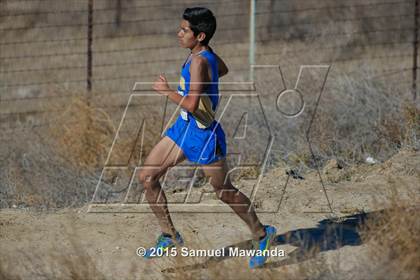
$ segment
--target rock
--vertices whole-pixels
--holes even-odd
[[[371,164],[375,164],[379,162],[379,161],[370,156],[368,156],[365,160],[366,163]]]

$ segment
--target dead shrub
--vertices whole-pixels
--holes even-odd
[[[134,166],[138,165],[140,159],[145,157],[157,141],[160,122],[153,118],[152,113],[152,119],[143,130],[142,124],[138,121],[143,119],[147,112],[139,111],[133,121],[129,119],[124,119],[124,123],[117,135],[117,129],[108,113],[102,109],[88,103],[87,100],[80,98],[75,98],[71,104],[62,112],[54,123],[50,127],[50,132],[57,144],[56,149],[59,154],[73,163],[79,168],[85,170],[92,171],[101,169],[105,164],[120,163],[128,163]],[[111,151],[110,162],[105,162]],[[114,146],[112,146],[114,139],[115,141]]]
[[[100,166],[105,160],[109,146],[116,129],[109,117],[105,112],[88,104],[85,100],[76,97],[65,110],[59,115],[57,119],[50,127],[50,133],[57,143],[57,152],[63,157],[76,164],[81,168],[86,169],[91,169]]]
[[[369,155],[379,160],[385,160],[406,146],[418,146],[419,125],[420,121],[419,111],[411,101],[402,102],[397,89],[381,81],[370,80],[368,71],[360,76],[346,76],[345,74],[331,78],[329,89],[322,98],[308,135],[315,155],[323,162],[335,158],[348,164],[363,162]],[[308,127],[302,126],[300,131],[304,131]],[[302,142],[300,146],[304,147],[307,143]]]
[[[408,202],[400,198],[394,185],[391,197],[391,203],[390,207],[380,212],[380,214],[373,219],[368,219],[362,228],[361,235],[363,240],[368,244],[369,248],[367,257],[369,261],[369,265],[364,267],[364,271],[374,279],[417,279],[420,275],[420,221],[417,215],[419,208],[419,203]],[[414,194],[410,197],[415,197]]]

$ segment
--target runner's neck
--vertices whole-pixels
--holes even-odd
[[[201,49],[196,49],[198,50],[192,49],[191,51],[191,55],[198,55],[203,52],[209,49],[208,46],[203,46],[203,48]]]

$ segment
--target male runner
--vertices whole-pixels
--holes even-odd
[[[216,20],[213,14],[208,8],[188,8],[184,11],[178,34],[179,43],[181,47],[190,49],[191,53],[183,65],[178,91],[171,90],[165,77],[161,75],[154,84],[153,89],[159,93],[166,96],[181,107],[181,112],[175,123],[166,131],[165,135],[151,151],[145,161],[144,166],[154,167],[142,169],[139,173],[139,178],[145,189],[146,198],[160,225],[162,233],[159,235],[156,246],[147,250],[145,257],[151,258],[154,251],[158,248],[166,250],[174,246],[183,244],[183,240],[179,232],[175,229],[168,210],[166,197],[161,187],[159,179],[169,168],[174,166],[186,159],[193,163],[200,164],[206,176],[210,177],[210,181],[219,199],[230,206],[233,210],[248,226],[253,236],[253,243],[254,249],[263,251],[267,250],[275,236],[277,230],[272,226],[261,224],[248,198],[231,184],[228,174],[228,168],[226,162],[226,148],[225,135],[221,126],[214,118],[219,99],[218,90],[218,78],[227,74],[228,70],[225,64],[212,50],[209,46],[209,42],[216,30]],[[266,262],[267,256],[255,256],[250,259],[249,264],[251,268],[262,266]]]

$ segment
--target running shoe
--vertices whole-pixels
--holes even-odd
[[[146,250],[144,257],[145,258],[147,259],[159,257],[163,256],[161,254],[167,251],[168,249],[173,247],[177,245],[181,245],[181,247],[184,243],[183,239],[179,233],[180,232],[176,232],[176,236],[175,240],[170,237],[164,236],[162,233],[158,238],[155,246],[150,248]]]
[[[256,254],[250,258],[249,265],[250,268],[252,269],[263,266],[266,261],[268,257],[267,253],[266,253],[275,237],[276,233],[276,228],[272,226],[266,225],[264,225],[264,229],[266,233],[266,236],[261,240],[257,241],[253,240],[253,249],[261,251],[260,254]]]

